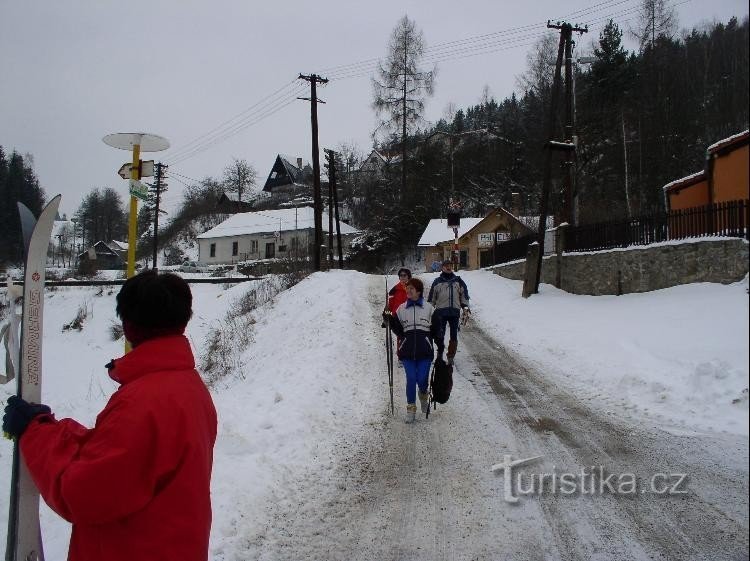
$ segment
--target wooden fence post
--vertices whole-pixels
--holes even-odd
[[[540,246],[537,240],[528,246],[523,286],[522,297],[527,298],[536,292],[536,283],[537,273],[540,261],[539,258]]]
[[[565,245],[566,235],[569,224],[567,223],[563,223],[558,226],[556,230],[555,248],[556,252],[556,262],[555,285],[559,290],[561,288],[561,284],[563,261],[563,253],[565,249]]]

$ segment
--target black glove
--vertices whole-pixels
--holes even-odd
[[[48,406],[41,404],[36,404],[27,402],[19,397],[14,395],[9,398],[5,409],[5,413],[3,417],[2,430],[7,436],[18,438],[22,435],[31,421],[37,416],[41,414],[50,414],[51,410]]]

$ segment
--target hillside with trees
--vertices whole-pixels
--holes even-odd
[[[623,30],[611,20],[596,39],[592,64],[575,64],[576,132],[579,150],[575,170],[577,220],[581,225],[649,213],[664,208],[663,185],[702,169],[707,146],[748,128],[748,21],[733,20],[674,36],[672,24],[644,31],[639,52],[628,52],[623,46]],[[403,146],[407,146],[405,199],[402,195],[402,162],[397,158],[377,177],[353,175],[353,196],[349,199],[358,226],[368,229],[361,246],[399,253],[414,245],[429,219],[445,215],[449,196],[462,201],[466,216],[481,216],[496,205],[512,208],[511,193],[520,193],[522,214],[536,214],[540,192],[557,37],[549,32],[528,56],[528,71],[519,81],[522,92],[498,101],[485,91],[477,105],[456,110],[451,117],[415,131],[403,139],[399,135],[375,145],[384,153],[400,153]],[[560,158],[553,165],[552,213],[559,213],[562,172]],[[558,138],[562,140],[562,122],[557,122]]]

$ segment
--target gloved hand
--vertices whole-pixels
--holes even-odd
[[[47,405],[30,403],[15,395],[9,398],[6,406],[2,424],[2,429],[6,436],[10,438],[12,437],[19,438],[33,419],[40,414],[50,414],[51,410]]]

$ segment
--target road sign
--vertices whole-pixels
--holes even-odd
[[[131,179],[129,182],[129,191],[131,195],[144,201],[147,201],[149,192],[148,190],[148,186],[140,181]]]
[[[140,169],[139,178],[144,177],[154,177],[154,160],[145,161],[141,160],[140,163]],[[131,179],[131,174],[132,164],[128,162],[120,166],[122,167],[118,170],[118,174],[124,179]]]

